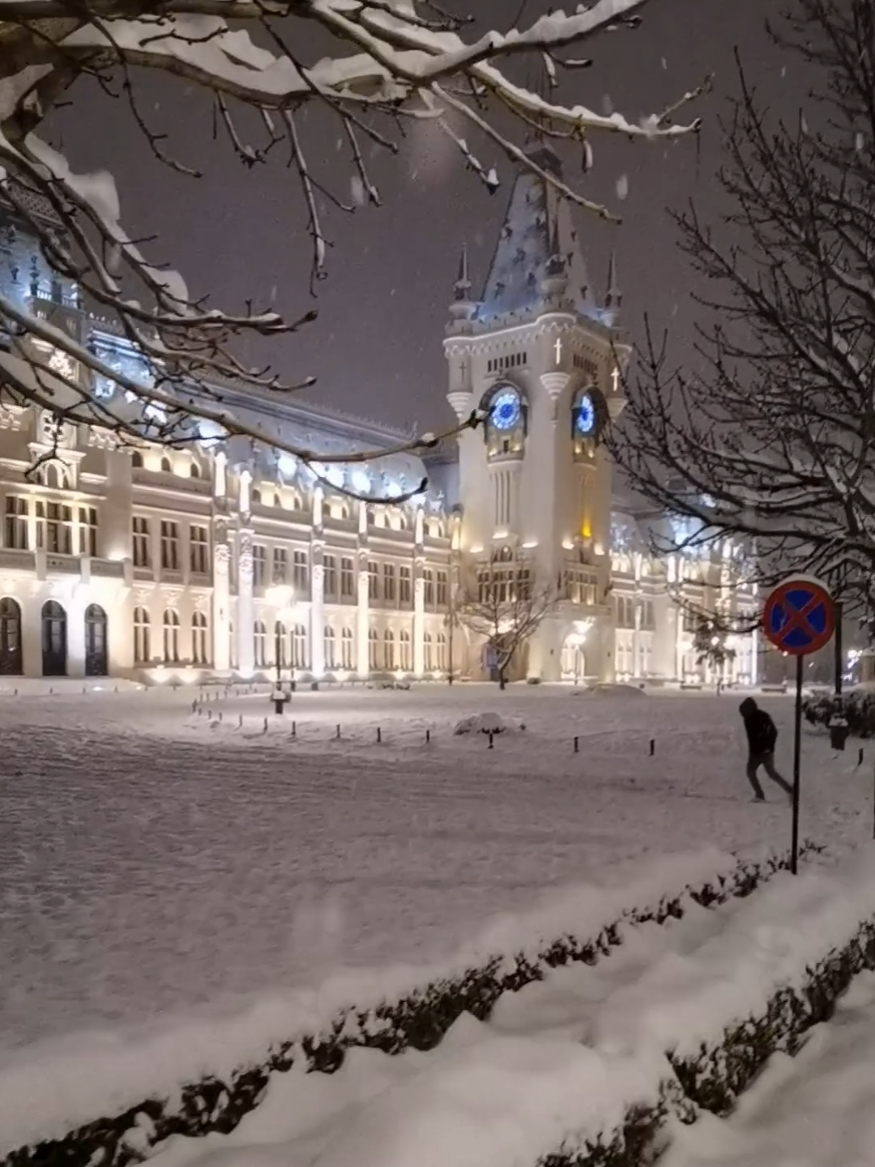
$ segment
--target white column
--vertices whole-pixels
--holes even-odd
[[[214,669],[219,672],[230,671],[230,613],[229,550],[226,539],[224,524],[216,527],[213,554],[212,638],[213,642],[212,655]]]
[[[367,677],[370,671],[369,654],[369,638],[370,624],[369,601],[369,578],[366,566],[367,560],[363,555],[359,562],[358,581],[358,601],[356,615],[356,642],[357,664],[356,671],[359,677]]]
[[[84,616],[88,601],[89,581],[84,580],[74,588],[74,592],[69,596],[58,597],[65,609],[67,620],[67,675],[71,677],[81,677],[85,675],[85,633]]]
[[[239,532],[237,625],[236,631],[238,646],[238,668],[242,677],[250,677],[254,670],[254,611],[253,588],[253,561],[252,557],[253,539],[253,532],[251,528],[242,528]]]
[[[422,560],[417,556],[415,567],[413,625],[413,666],[414,672],[418,677],[422,674],[424,667],[424,581],[422,575]]]
[[[755,627],[750,634],[750,645],[751,659],[750,680],[752,685],[756,685],[759,683],[758,668],[759,661],[758,657],[759,651],[759,632]]]
[[[641,636],[640,638],[642,603],[637,593],[633,599],[634,607],[633,655],[633,663],[630,676],[637,677],[641,675],[639,671],[641,662],[640,647],[641,649]]]
[[[420,677],[424,671],[424,630],[425,626],[424,609],[424,585],[421,577],[424,564],[423,550],[424,538],[424,519],[421,507],[416,510],[415,521],[415,558],[416,588],[414,594],[414,606],[412,636],[413,668],[414,675]]]
[[[316,680],[321,679],[325,671],[324,642],[324,568],[321,561],[313,563],[311,571],[311,603],[310,612],[311,668]]]
[[[214,497],[219,498],[225,498],[227,487],[227,456],[222,450],[216,453],[214,460]]]

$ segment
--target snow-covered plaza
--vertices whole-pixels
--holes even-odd
[[[787,798],[770,786],[767,805],[753,805],[744,774],[743,730],[735,694],[577,693],[570,687],[437,686],[406,691],[347,690],[297,693],[285,717],[272,715],[265,692],[217,698],[193,713],[191,688],[87,692],[45,684],[0,695],[3,753],[0,789],[3,876],[0,896],[0,1048],[89,1028],[146,1023],[198,1006],[235,1010],[270,990],[320,982],[340,967],[432,962],[478,934],[496,914],[525,910],[555,885],[611,880],[649,855],[702,847],[753,850],[790,843]],[[823,738],[805,731],[802,833],[839,851],[872,836],[872,751],[859,768],[857,746],[836,757]],[[524,727],[496,737],[491,750],[484,735],[453,735],[460,718],[491,710]],[[778,764],[790,775],[792,700],[763,697],[781,729]]]

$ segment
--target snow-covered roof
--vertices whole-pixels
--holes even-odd
[[[564,259],[568,286],[568,296],[579,314],[597,318],[598,310],[592,295],[569,204],[561,198],[553,186],[532,171],[522,170],[515,181],[502,228],[476,314],[477,321],[487,322],[512,313],[526,313],[537,307],[543,296],[542,285],[557,242],[560,256]],[[533,160],[544,170],[561,174],[559,159],[548,147],[540,146],[529,151]]]

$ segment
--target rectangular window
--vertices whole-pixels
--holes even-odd
[[[307,553],[301,550],[295,550],[293,553],[293,584],[296,591],[299,595],[303,595],[309,592],[309,569]]]
[[[355,596],[354,573],[354,563],[352,558],[346,557],[341,558],[341,596],[345,598],[351,598]]]
[[[25,499],[14,496],[6,496],[5,547],[23,550],[28,550],[28,503]]]
[[[161,520],[161,568],[169,570],[179,570],[178,538],[178,523],[170,521]]]
[[[288,562],[286,548],[275,547],[273,551],[273,563],[272,580],[275,585],[285,585],[288,581]]]
[[[98,513],[95,507],[79,507],[79,555],[95,557],[97,553]]]
[[[434,573],[430,568],[423,571],[424,589],[424,602],[426,607],[434,607],[435,601],[435,588]]]
[[[395,565],[390,563],[383,563],[383,595],[386,601],[396,602],[396,586]]]
[[[447,607],[448,603],[448,575],[446,571],[437,571],[437,606],[443,608]]]
[[[72,555],[72,507],[57,503],[38,501],[36,505],[37,529],[37,547],[51,554]]]
[[[192,525],[190,529],[190,567],[192,572],[198,574],[208,574],[208,542],[207,529],[199,525]]]
[[[412,599],[411,570],[409,566],[401,566],[399,572],[399,601],[403,604],[410,604]]]
[[[379,595],[378,566],[375,561],[368,561],[368,593],[369,599],[377,599]]]
[[[253,585],[256,587],[264,587],[267,580],[267,548],[263,545],[253,545]]]
[[[133,563],[135,567],[146,568],[150,567],[150,541],[149,522],[147,518],[141,516],[137,516],[132,519],[133,542]]]
[[[323,574],[323,593],[325,598],[333,598],[337,596],[337,558],[333,555],[325,555],[323,563],[324,567]]]

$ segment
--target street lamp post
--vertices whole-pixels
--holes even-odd
[[[275,665],[276,673],[275,684],[272,696],[276,714],[283,714],[286,702],[291,698],[291,693],[284,693],[282,686],[282,665],[283,645],[282,641],[283,619],[290,607],[293,596],[293,589],[287,584],[275,584],[268,590],[266,598],[275,610]]]

